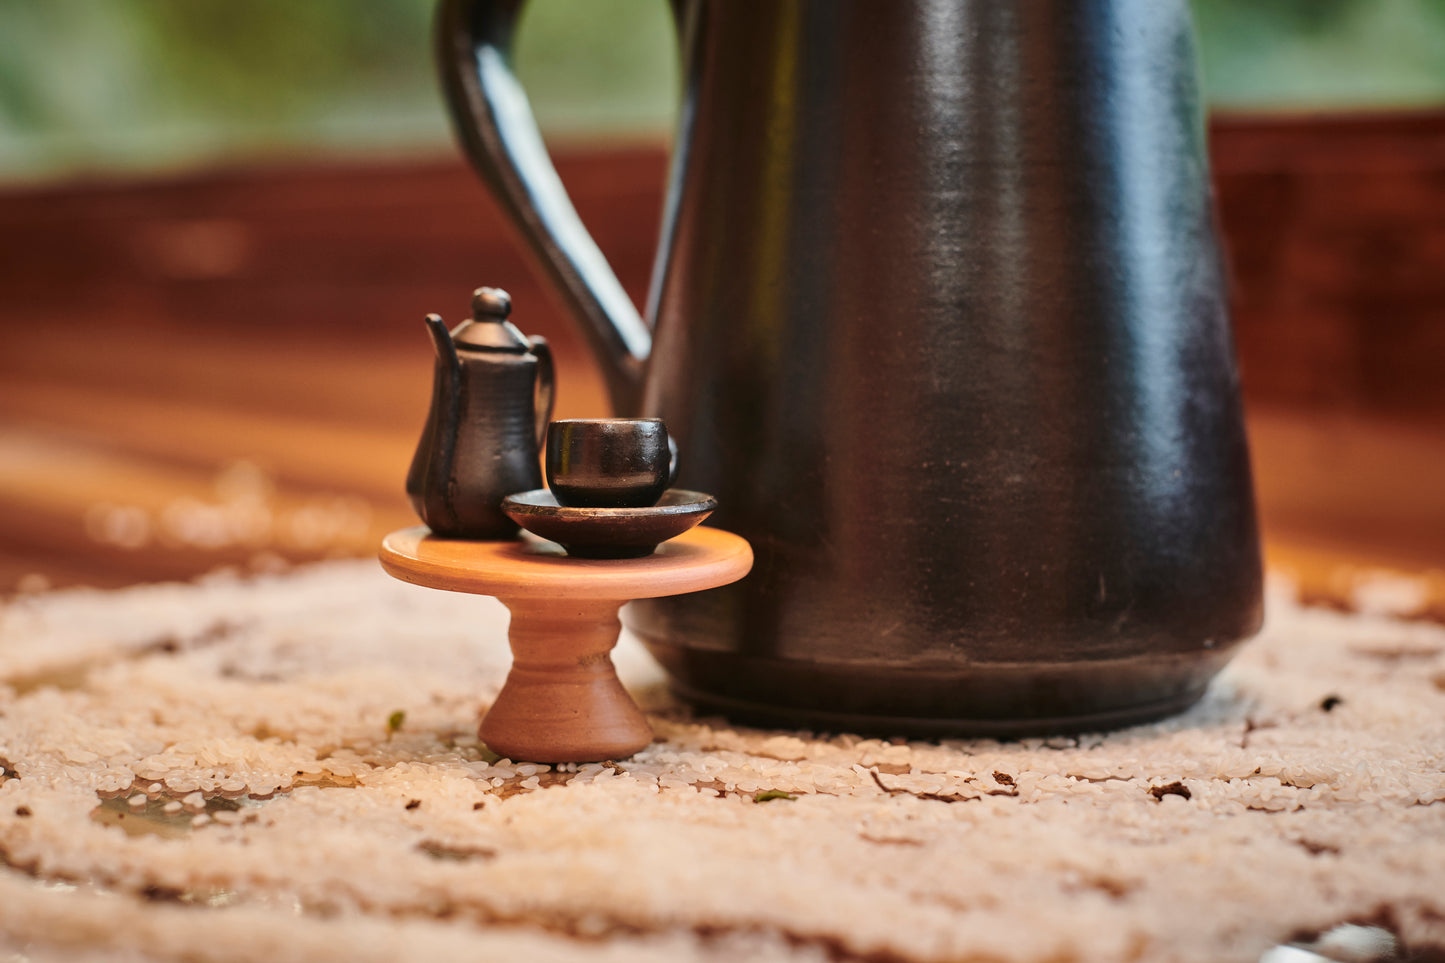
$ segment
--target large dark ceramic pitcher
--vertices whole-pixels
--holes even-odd
[[[729,589],[631,605],[627,620],[689,698],[739,718],[898,733],[1007,733],[1118,725],[1188,706],[1261,619],[1261,576],[1249,465],[1215,232],[1189,14],[1184,0],[705,0],[676,4],[686,84],[648,316],[649,332],[579,223],[553,172],[507,60],[516,2],[445,0],[439,25],[445,83],[465,148],[592,339],[621,412],[662,417],[686,454],[680,484],[719,495],[714,523],[748,537],[758,558],[752,577]]]

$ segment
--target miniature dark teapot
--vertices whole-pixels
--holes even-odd
[[[505,539],[516,535],[518,527],[500,508],[505,496],[542,487],[539,452],[554,400],[553,360],[544,338],[527,338],[507,318],[512,307],[508,293],[496,288],[480,288],[473,294],[472,317],[450,332],[438,314],[425,318],[437,352],[431,409],[407,476],[406,488],[412,507],[437,536],[477,539]]]

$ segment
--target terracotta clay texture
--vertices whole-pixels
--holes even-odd
[[[556,544],[533,538],[508,543],[440,539],[421,526],[394,532],[384,539],[379,558],[386,571],[398,579],[422,586],[498,597],[513,615],[508,633],[514,661],[505,685],[481,724],[480,737],[493,751],[514,760],[549,763],[623,759],[651,743],[653,731],[618,680],[609,655],[621,631],[617,611],[628,600],[694,592],[734,582],[748,573],[753,555],[745,539],[717,529],[701,527],[668,542],[647,558],[620,560],[587,560],[567,557]]]

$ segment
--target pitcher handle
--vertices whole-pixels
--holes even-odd
[[[440,0],[436,23],[437,52],[442,82],[455,130],[465,153],[541,265],[569,311],[583,322],[583,332],[601,364],[610,396],[619,413],[635,413],[640,397],[643,366],[651,350],[651,332],[578,216],[550,160],[527,99],[510,66],[513,27],[525,0]]]

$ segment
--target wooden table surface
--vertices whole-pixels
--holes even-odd
[[[429,398],[432,358],[421,316],[433,310],[460,321],[472,286],[487,283],[511,289],[520,328],[552,338],[559,371],[558,418],[607,413],[599,373],[523,260],[473,176],[453,160],[399,165],[220,172],[155,183],[66,185],[0,194],[0,287],[8,295],[0,303],[0,592],[189,578],[224,565],[251,571],[332,556],[371,556],[385,532],[415,523],[401,489]],[[1237,316],[1259,496],[1270,564],[1294,572],[1311,598],[1348,600],[1359,570],[1383,569],[1420,575],[1436,600],[1421,605],[1445,613],[1445,412],[1333,402],[1291,387],[1299,377],[1254,312],[1265,303],[1270,325],[1289,311],[1247,289]],[[634,297],[642,298],[650,266],[664,155],[649,148],[567,156],[559,164],[582,212]],[[1259,171],[1255,161],[1235,180],[1224,163],[1220,190],[1228,230],[1232,200]],[[1230,242],[1248,254],[1253,234]]]
[[[277,339],[265,347],[204,329],[193,337],[133,326],[121,337],[75,329],[7,331],[6,358],[17,348],[65,373],[67,378],[5,374],[0,388],[0,590],[83,584],[105,586],[191,577],[224,565],[256,570],[325,557],[373,555],[384,533],[415,522],[401,487],[425,415],[432,359],[418,320],[411,339],[335,345],[312,337]],[[1445,448],[1430,434],[1354,419],[1255,408],[1249,420],[1269,563],[1296,574],[1310,597],[1345,602],[1360,571],[1389,570],[1425,575],[1445,599],[1445,547],[1439,539],[1442,518],[1430,512],[1445,477]],[[577,418],[606,411],[598,372],[574,344],[558,358],[563,384],[556,415]]]

